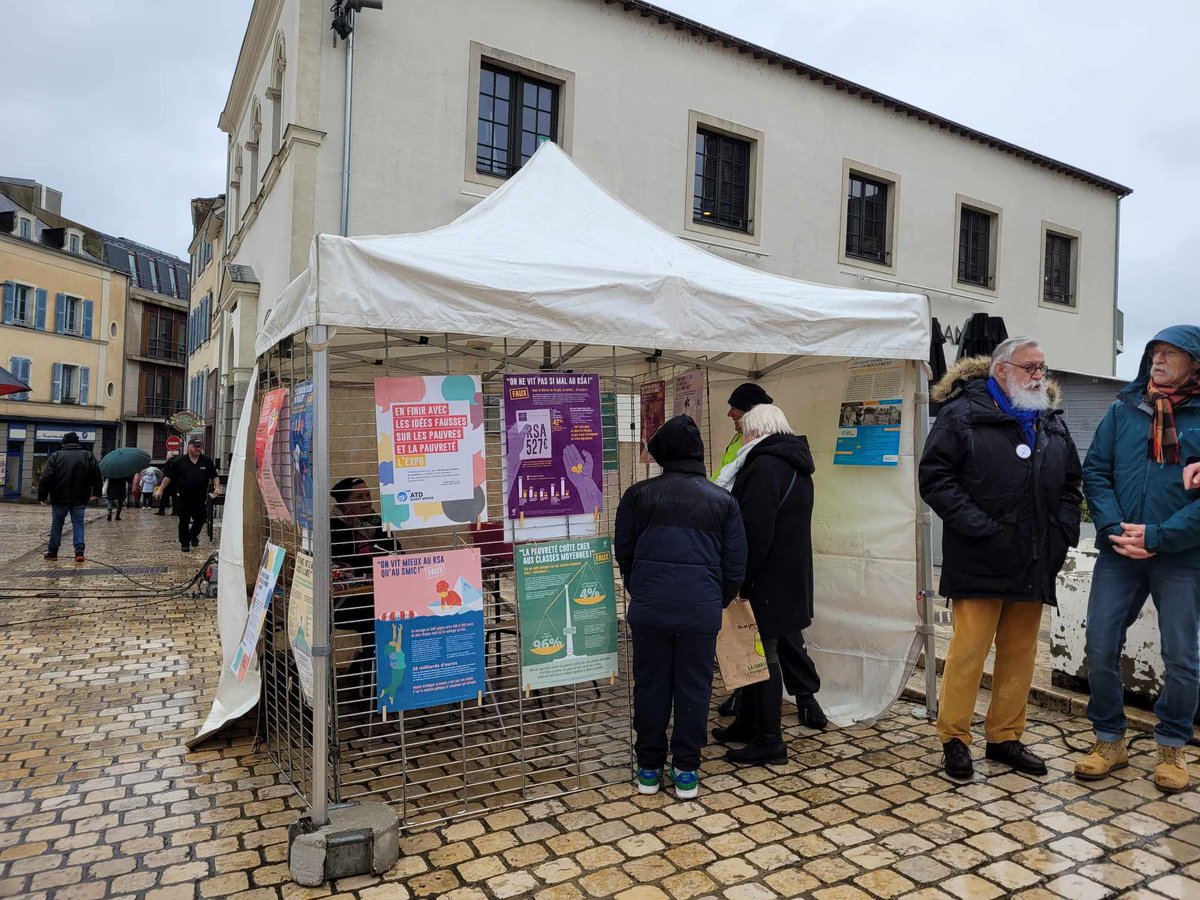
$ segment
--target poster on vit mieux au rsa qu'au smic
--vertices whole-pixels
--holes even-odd
[[[431,707],[461,701],[482,701],[485,688],[483,595],[480,552],[474,548],[376,557],[373,572],[377,665],[376,706],[386,719],[387,712]]]

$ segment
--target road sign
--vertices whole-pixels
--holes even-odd
[[[182,443],[182,438],[176,435],[171,435],[166,438],[165,445],[167,452],[177,452],[181,449]]]

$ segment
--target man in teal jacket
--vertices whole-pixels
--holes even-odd
[[[1154,773],[1155,784],[1164,791],[1184,791],[1191,781],[1183,748],[1191,739],[1200,683],[1200,495],[1190,488],[1192,463],[1200,456],[1200,327],[1179,324],[1162,330],[1147,346],[1137,379],[1121,391],[1098,427],[1083,467],[1084,488],[1096,529],[1099,555],[1093,574],[1086,629],[1086,647],[1091,695],[1087,711],[1097,738],[1093,751],[1076,762],[1075,775],[1085,779],[1100,778],[1127,763],[1121,660],[1126,632],[1150,595],[1158,612],[1161,649],[1165,671],[1164,686],[1156,705],[1158,760]]]

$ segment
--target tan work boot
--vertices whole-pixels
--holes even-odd
[[[1158,744],[1158,763],[1155,768],[1153,777],[1156,785],[1160,790],[1167,792],[1178,792],[1188,789],[1190,782],[1190,776],[1186,754],[1183,747],[1170,747]]]
[[[1074,773],[1077,778],[1085,780],[1093,780],[1103,778],[1115,770],[1128,765],[1128,753],[1124,738],[1117,742],[1097,740],[1091,752],[1076,761]]]

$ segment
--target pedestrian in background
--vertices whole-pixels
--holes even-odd
[[[178,516],[178,536],[182,552],[189,552],[198,545],[200,533],[206,521],[208,496],[220,495],[220,480],[213,460],[201,452],[202,442],[199,438],[192,438],[188,443],[186,454],[179,457],[171,468],[171,474],[164,478],[161,489],[164,494],[172,486],[175,491]]]
[[[813,573],[811,527],[814,493],[812,477],[815,468],[806,437],[796,435],[782,410],[771,404],[758,404],[740,419],[745,445],[721,474],[720,483],[732,473],[732,495],[740,507],[748,548],[746,575],[740,594],[751,603],[768,667],[769,679],[750,685],[732,726],[712,730],[715,738],[725,743],[746,742],[744,747],[728,750],[725,755],[730,762],[754,765],[780,765],[787,762],[787,748],[782,736],[783,675],[778,648],[786,641],[802,671],[796,697],[802,720],[810,704],[824,723],[824,716],[813,695],[821,682],[806,651],[802,630],[811,624],[813,613]]]
[[[1153,777],[1157,788],[1170,792],[1184,791],[1191,783],[1185,747],[1192,737],[1200,684],[1200,497],[1188,490],[1199,474],[1195,463],[1200,457],[1200,327],[1180,325],[1164,329],[1148,344],[1136,379],[1120,392],[1099,425],[1083,467],[1084,484],[1100,551],[1092,576],[1086,627],[1086,655],[1089,665],[1090,698],[1087,711],[1097,737],[1092,751],[1075,762],[1075,775],[1083,780],[1100,778],[1128,763],[1122,658],[1127,629],[1136,620],[1149,595],[1158,613],[1161,653],[1165,671],[1164,686],[1155,707],[1158,758]]]
[[[160,495],[156,516],[164,516],[169,506],[173,515],[177,514],[174,501],[176,492],[174,485],[166,484]],[[168,454],[164,467],[164,477],[169,479],[172,475],[172,470],[181,455],[176,451]]]
[[[675,723],[669,740],[673,781],[677,798],[690,799],[698,794],[700,754],[705,742],[717,637],[722,621],[722,610],[736,595],[745,573],[746,545],[741,516],[732,497],[706,480],[703,441],[692,418],[681,414],[670,419],[651,437],[647,448],[663,474],[634,484],[623,495],[616,514],[613,551],[630,599],[627,614],[633,645],[633,691],[637,790],[648,795],[660,790],[668,748],[667,726],[673,714]]]
[[[141,487],[142,473],[139,471],[132,476],[131,483],[131,489],[128,504],[130,508],[136,508],[140,506],[141,500]]]
[[[81,447],[78,434],[72,431],[64,434],[61,448],[49,457],[38,485],[38,500],[44,506],[49,499],[52,507],[52,518],[45,560],[57,560],[63,527],[69,514],[72,524],[75,561],[81,564],[85,559],[85,509],[90,499],[100,497],[103,479],[99,466],[92,452]]]
[[[142,475],[141,484],[141,506],[144,508],[152,507],[155,489],[158,482],[158,475],[157,471],[151,468],[144,471]]]
[[[104,489],[104,494],[106,498],[108,511],[107,520],[112,522],[115,509],[117,522],[121,520],[121,512],[127,500],[130,478],[109,478]]]
[[[959,360],[935,386],[931,398],[943,405],[927,439],[919,470],[920,494],[943,522],[943,562],[939,593],[953,601],[953,633],[944,668],[937,725],[947,776],[962,780],[973,776],[971,722],[985,661],[994,643],[996,649],[990,706],[985,721],[986,757],[1029,775],[1046,775],[1046,764],[1021,743],[1044,605],[1055,605],[1055,581],[1069,548],[1078,542],[1082,494],[1079,455],[1057,405],[1058,388],[1047,376],[1044,353],[1033,339],[1015,337],[998,344],[990,359],[982,355]]]

